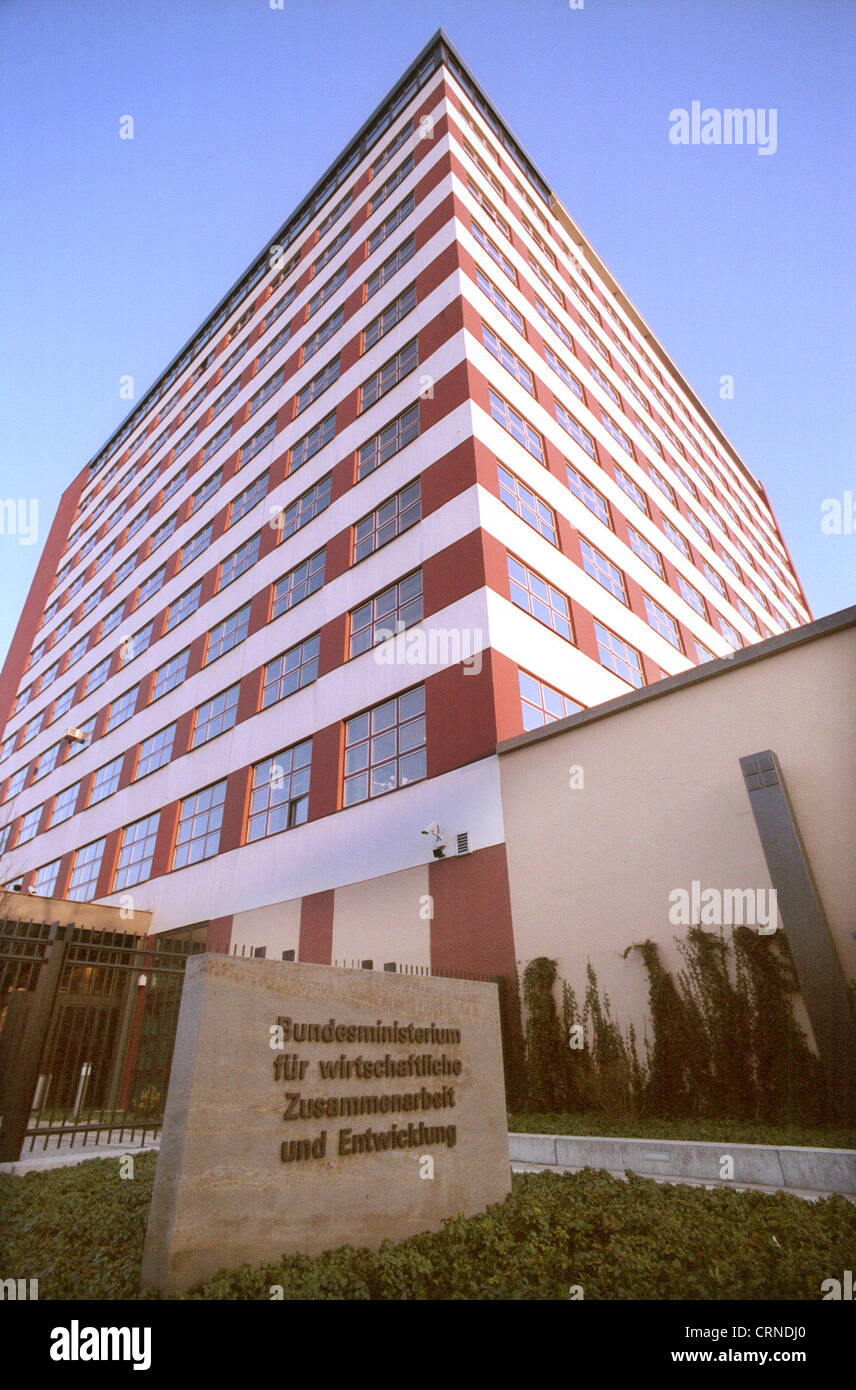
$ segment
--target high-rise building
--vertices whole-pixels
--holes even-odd
[[[151,909],[155,931],[188,928],[307,960],[377,960],[501,969],[514,958],[496,742],[805,623],[811,615],[765,493],[443,35],[438,34],[101,451],[64,493],[0,680],[0,859],[3,878],[37,894]]]

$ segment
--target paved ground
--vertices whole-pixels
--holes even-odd
[[[59,1167],[72,1165],[93,1159],[117,1159],[126,1154],[135,1155],[160,1148],[159,1142],[150,1140],[143,1144],[134,1145],[128,1142],[96,1145],[54,1148],[45,1151],[39,1150],[27,1154],[16,1162],[0,1163],[0,1173],[19,1175],[30,1172],[40,1172]]]
[[[706,1182],[700,1179],[678,1178],[645,1174],[654,1181],[676,1185],[686,1185],[698,1187],[705,1187],[709,1190],[725,1187],[741,1191],[755,1191],[768,1193],[783,1192],[811,1201],[818,1200],[834,1194],[786,1187],[725,1181],[717,1182]],[[519,1173],[532,1172],[569,1173],[583,1171],[579,1168],[515,1161],[511,1165],[512,1171]],[[626,1179],[626,1171],[604,1169],[614,1177]],[[856,1196],[846,1195],[846,1200],[856,1204]]]

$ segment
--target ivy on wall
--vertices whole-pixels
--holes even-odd
[[[608,995],[602,993],[590,961],[582,1007],[570,985],[557,979],[557,962],[541,956],[527,963],[523,976],[523,1057],[515,1088],[524,1108],[534,1112],[595,1111],[611,1115],[645,1115],[809,1122],[834,1119],[834,1107],[819,1060],[811,1049],[793,1010],[799,989],[784,936],[766,937],[741,926],[734,929],[729,939],[694,926],[679,943],[682,966],[675,976],[663,966],[657,945],[649,939],[629,946],[623,956],[637,955],[647,974],[649,1020],[641,1059],[633,1026],[624,1031],[612,1014]]]

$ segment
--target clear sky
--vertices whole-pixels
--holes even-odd
[[[402,0],[254,0],[0,0],[0,391],[0,499],[38,500],[39,532],[35,545],[0,534],[0,661],[5,654],[59,496],[127,412],[119,377],[133,375],[138,399],[342,148],[438,27],[443,27],[510,126],[752,469],[764,482],[816,617],[856,603],[856,534],[824,534],[822,502],[854,492],[854,327],[856,4],[853,0],[582,0]],[[777,111],[777,149],[766,157],[754,147],[671,144],[669,113],[693,103]],[[134,140],[119,139],[120,119],[133,116]],[[720,399],[720,378],[733,376],[734,399]]]

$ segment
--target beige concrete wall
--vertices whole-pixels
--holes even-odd
[[[777,753],[845,974],[856,978],[854,867],[856,852],[856,629],[852,626],[746,664],[734,664],[717,675],[501,754],[500,761],[516,954],[522,963],[539,954],[558,958],[559,970],[583,997],[586,960],[591,960],[619,1021],[644,1020],[647,982],[637,954],[623,961],[620,954],[633,940],[656,939],[667,966],[680,964],[673,938],[686,932],[669,921],[669,892],[698,880],[704,888],[771,888],[738,757],[770,748]],[[569,772],[579,766],[584,786],[573,790]]]
[[[78,902],[9,891],[0,891],[0,915],[14,920],[29,921],[41,924],[50,923],[142,935],[147,935],[151,926],[151,912],[134,909],[132,915],[115,906]]]
[[[294,950],[296,960],[298,954],[301,907],[301,898],[255,908],[233,915],[230,949],[245,947],[249,950],[264,946],[268,959],[281,960],[283,951]]]
[[[332,961],[341,964],[372,958],[376,970],[380,970],[385,962],[393,961],[397,964],[430,965],[430,916],[424,915],[428,912],[429,873],[427,864],[412,869],[337,888],[334,899]]]

